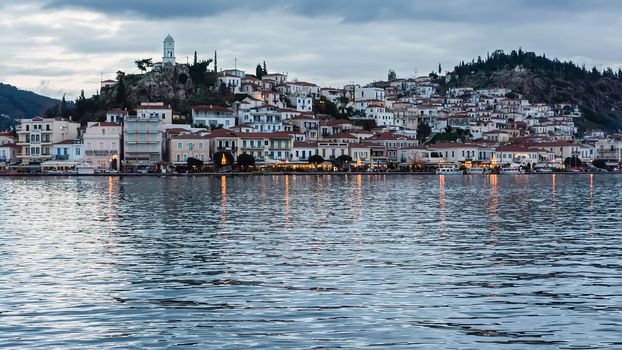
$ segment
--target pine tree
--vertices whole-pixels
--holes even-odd
[[[193,65],[195,65],[196,66],[198,62],[197,52],[195,49],[194,54],[194,58]]]
[[[258,63],[256,69],[256,75],[258,79],[262,79],[263,75],[264,75],[263,70],[261,64]]]
[[[438,69],[438,74],[441,74],[442,72],[441,62],[440,64],[439,62]]]
[[[268,74],[267,68],[266,67],[266,63],[264,59],[263,64],[263,73],[264,75]]]

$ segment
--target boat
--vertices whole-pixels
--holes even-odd
[[[491,173],[489,172],[491,171],[487,168],[479,167],[474,167],[470,168],[467,168],[467,174],[472,175],[483,175]]]
[[[78,175],[93,175],[95,172],[95,167],[87,163],[83,163],[76,166],[76,170]]]
[[[506,174],[513,175],[524,174],[524,170],[520,167],[501,167],[500,170],[500,174]]]
[[[436,173],[438,175],[463,175],[464,173],[463,171],[458,168],[454,167],[444,167],[436,169]]]

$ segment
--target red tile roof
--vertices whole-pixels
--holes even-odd
[[[63,144],[74,144],[76,143],[75,140],[66,140],[62,141],[54,144],[60,145]]]

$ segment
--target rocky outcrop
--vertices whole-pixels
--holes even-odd
[[[133,106],[143,102],[161,101],[170,104],[175,107],[184,105],[193,98],[196,88],[190,76],[189,69],[186,65],[165,65],[161,69],[138,75],[126,75],[124,81],[126,88],[128,105]],[[103,98],[113,104],[117,91],[114,87],[102,92]]]

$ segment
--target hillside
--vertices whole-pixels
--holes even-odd
[[[32,117],[41,115],[49,108],[57,105],[60,101],[28,91],[22,90],[7,84],[0,83],[0,115],[4,114],[14,119],[18,119],[26,117]]]
[[[505,87],[521,94],[534,103],[545,103],[549,104],[564,103],[578,104],[584,116],[576,122],[580,130],[593,129],[603,129],[609,131],[614,131],[622,128],[622,71],[615,72],[609,68],[601,72],[595,69],[588,70],[584,67],[580,67],[572,62],[562,62],[556,59],[549,59],[542,55],[537,55],[532,52],[514,51],[508,54],[498,50],[484,60],[479,58],[468,63],[463,62],[457,66],[452,74],[453,79],[447,87],[460,86],[469,86],[477,88]]]
[[[101,93],[88,98],[81,97],[76,100],[75,108],[67,111],[78,121],[101,120],[105,115],[106,110],[113,108],[125,107],[131,110],[141,102],[156,101],[161,101],[172,105],[175,112],[186,115],[190,113],[191,106],[197,104],[224,104],[232,101],[233,95],[229,89],[215,89],[216,76],[214,72],[207,69],[211,60],[196,62],[192,65],[178,64],[174,66],[166,65],[160,70],[154,70],[140,74],[126,74],[122,72],[117,72],[117,83],[110,87],[102,89]]]

